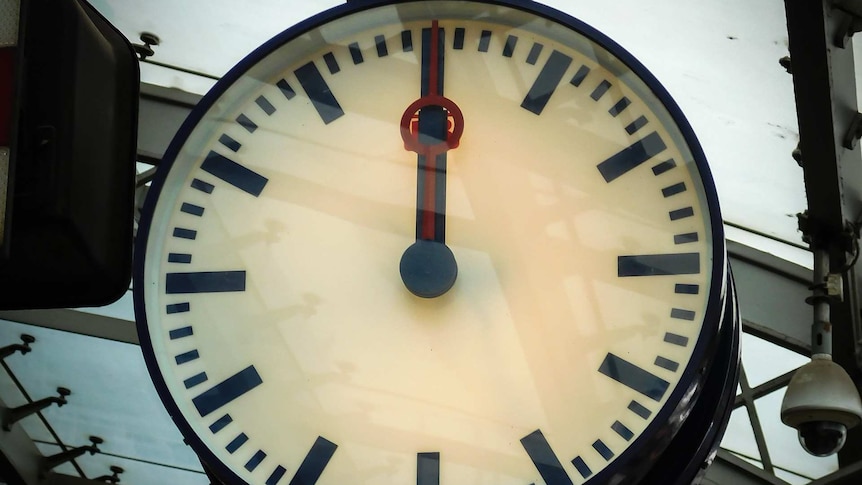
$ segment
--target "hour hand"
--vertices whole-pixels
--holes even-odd
[[[402,255],[400,266],[402,280],[409,291],[420,297],[431,298],[443,295],[453,286],[457,276],[457,264],[452,252],[445,243],[447,151],[458,146],[463,127],[463,117],[457,105],[443,95],[443,33],[437,22],[433,20],[431,29],[423,31],[422,52],[422,75],[421,96],[406,109],[399,125],[406,149],[417,154],[416,240]],[[413,120],[418,116],[418,132],[413,132]],[[452,132],[448,131],[452,120]]]

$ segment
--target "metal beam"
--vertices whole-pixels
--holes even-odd
[[[138,154],[140,160],[155,163],[162,158],[169,144],[191,110],[201,98],[200,96],[175,89],[171,89],[142,83],[139,110],[138,137]]]
[[[68,309],[47,309],[45,310],[20,310],[0,311],[0,319],[20,323],[70,332],[100,338],[133,344],[139,344],[135,322]]]
[[[9,431],[0,430],[0,472],[2,481],[11,485],[36,485],[40,483],[39,474],[42,456],[34,443],[20,425],[13,425]],[[0,399],[0,414],[5,414],[8,407],[2,399]]]
[[[82,478],[58,473],[52,473],[39,485],[104,485],[106,482]]]
[[[789,485],[788,483],[780,479],[749,463],[726,450],[720,449],[715,460],[708,470],[701,485]]]
[[[811,482],[807,485],[857,485],[862,483],[862,462],[856,462],[851,465],[845,466],[834,472]]]
[[[862,163],[857,136],[862,118],[858,118],[853,47],[848,39],[857,18],[834,5],[830,0],[813,1],[785,0],[791,64],[800,134],[800,147],[808,205],[807,217],[803,222],[803,230],[813,249],[823,249],[829,251],[831,272],[842,272],[857,238],[847,229],[862,215]],[[833,335],[833,360],[847,370],[857,384],[861,383],[859,330],[860,322],[858,291],[862,286],[862,261],[856,261],[856,269],[850,271],[846,279],[844,301],[831,304],[831,328]],[[862,434],[857,427],[848,436],[848,440],[839,455],[839,464],[848,466],[862,459]]]
[[[731,267],[733,271],[744,329],[745,331],[778,345],[804,355],[810,355],[810,343],[811,307],[804,302],[811,292],[807,289],[811,282],[811,271],[772,255],[729,241],[728,248]]]

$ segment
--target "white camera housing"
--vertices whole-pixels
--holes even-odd
[[[848,429],[862,423],[862,403],[858,390],[844,369],[834,363],[829,354],[815,354],[810,362],[799,368],[791,379],[782,403],[781,412],[782,423],[797,429],[800,443],[808,453],[817,456],[827,456],[838,452],[843,446]]]

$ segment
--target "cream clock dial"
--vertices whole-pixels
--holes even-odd
[[[612,475],[636,481],[647,472],[641,456],[665,448],[696,403],[727,316],[725,249],[715,193],[701,150],[682,115],[659,84],[628,54],[593,29],[548,8],[522,2],[425,1],[348,5],[309,19],[260,47],[223,78],[194,111],[171,146],[148,197],[136,250],[135,304],[145,358],[164,403],[193,447],[226,483],[484,485],[605,483]]]

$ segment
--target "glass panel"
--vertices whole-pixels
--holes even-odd
[[[723,448],[734,453],[738,456],[761,468],[763,467],[761,462],[760,454],[757,447],[747,410],[743,407],[733,411],[725,434],[720,445]]]
[[[743,332],[742,337],[742,357],[749,385],[753,388],[785,373],[793,370],[807,363],[809,358],[778,346],[752,335]]]
[[[21,333],[32,334],[38,340],[32,345],[33,351],[25,356],[13,355],[5,361],[33,399],[56,395],[56,387],[63,386],[71,390],[67,405],[61,407],[53,406],[44,410],[43,414],[65,444],[72,446],[87,445],[92,434],[106,440],[100,447],[105,453],[190,470],[201,470],[200,464],[195,454],[183,442],[182,437],[162,406],[152,385],[138,346],[14,323],[2,321],[0,325],[0,342],[16,341]],[[36,417],[28,417],[26,429],[35,440],[52,441],[49,435],[35,427],[39,423]]]
[[[110,467],[115,466],[121,467],[123,471],[119,476],[121,483],[125,483],[137,485],[210,485],[210,480],[200,469],[194,470],[148,462],[137,459],[131,459],[115,454],[100,453],[95,455],[87,454],[75,460],[90,480],[112,475]],[[38,448],[45,456],[60,452],[60,447],[56,445],[39,444]],[[54,470],[60,473],[78,476],[71,464],[64,464]]]

